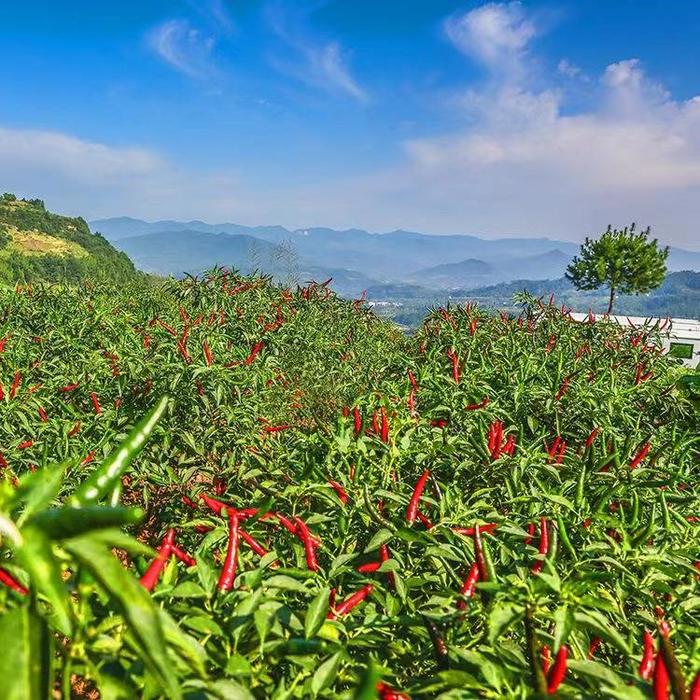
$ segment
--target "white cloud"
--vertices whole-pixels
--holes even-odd
[[[155,151],[138,147],[122,147],[93,142],[58,132],[0,127],[0,170],[3,174],[3,189],[20,195],[44,199],[53,209],[91,218],[123,212],[145,217],[160,216],[191,217],[194,212],[233,213],[241,203],[249,199],[235,173],[187,172]]]
[[[150,48],[156,53],[159,58],[176,70],[192,78],[201,79],[211,77],[216,71],[211,55],[215,42],[213,37],[205,35],[199,30],[193,27],[187,20],[171,19],[157,26],[147,37]]]
[[[584,75],[582,70],[580,67],[573,64],[567,59],[562,58],[557,65],[557,71],[561,74],[572,79],[580,79],[587,80],[587,76]]]
[[[367,102],[368,94],[353,75],[348,64],[348,56],[338,41],[326,41],[310,35],[307,25],[308,8],[292,8],[281,3],[272,3],[266,7],[266,15],[270,26],[291,52],[291,55],[282,56],[278,54],[271,58],[272,65],[279,71],[311,86],[322,89],[330,93],[347,95],[360,102]]]
[[[490,3],[465,13],[449,17],[445,22],[445,31],[448,37],[460,51],[484,64],[490,69],[501,73],[518,74],[523,70],[523,64],[530,41],[537,35],[537,29],[533,20],[525,12],[520,2],[511,2],[506,4]]]

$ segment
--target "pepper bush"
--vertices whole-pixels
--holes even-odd
[[[575,323],[566,308],[524,297],[521,316],[492,315],[470,306],[435,309],[411,338],[375,317],[363,301],[341,301],[323,283],[287,290],[262,277],[245,277],[217,268],[201,278],[110,287],[19,287],[0,292],[0,625],[3,697],[204,698],[521,698],[554,695],[576,698],[694,697],[700,694],[700,562],[697,417],[679,364],[660,353],[658,326],[622,326],[594,316]]]

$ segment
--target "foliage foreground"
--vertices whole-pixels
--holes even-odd
[[[217,269],[205,277],[148,288],[19,288],[0,297],[0,553],[0,684],[3,698],[85,697],[120,698],[354,698],[697,697],[700,654],[698,435],[694,407],[677,385],[681,370],[652,344],[658,329],[622,327],[599,318],[576,324],[562,308],[530,302],[519,318],[491,316],[471,307],[437,309],[411,339],[375,317],[361,302],[340,301],[321,284],[288,291],[262,278],[242,278]]]

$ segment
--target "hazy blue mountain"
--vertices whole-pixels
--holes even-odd
[[[200,221],[178,222],[169,220],[150,222],[124,217],[92,221],[91,226],[132,257],[141,269],[175,274],[200,271],[214,264],[224,264],[244,270],[249,269],[251,253],[264,271],[292,280],[291,269],[323,277],[334,276],[336,290],[353,296],[367,286],[398,285],[415,285],[440,290],[458,288],[464,289],[510,281],[526,275],[533,279],[552,279],[562,276],[568,263],[578,250],[576,243],[545,238],[517,238],[485,239],[472,235],[448,235],[436,236],[402,230],[385,233],[372,233],[359,229],[337,230],[319,227],[289,230],[281,226],[246,226],[232,223],[210,224]],[[700,269],[700,253],[673,248],[669,258],[669,270]]]
[[[167,231],[113,240],[114,245],[127,254],[140,270],[151,273],[180,275],[184,273],[197,273],[217,265],[222,265],[238,269],[243,272],[259,269],[276,273],[280,267],[276,246],[257,238],[246,235],[213,234],[191,230]]]

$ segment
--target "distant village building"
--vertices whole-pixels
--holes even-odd
[[[691,319],[676,319],[612,315],[609,319],[622,325],[653,328],[658,324],[659,333],[662,339],[662,345],[669,355],[682,360],[683,364],[691,369],[697,367],[700,361],[700,321]],[[578,321],[586,321],[589,317],[589,313],[571,313],[572,318]]]

